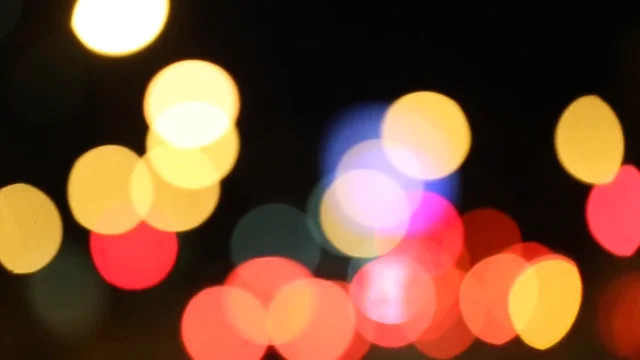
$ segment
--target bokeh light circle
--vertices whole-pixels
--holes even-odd
[[[380,172],[373,170],[354,170],[341,175],[331,186],[336,192],[338,200],[342,208],[351,219],[368,228],[379,230],[392,228],[407,221],[411,215],[411,206],[406,192],[391,178]]]
[[[250,259],[268,256],[279,256],[295,260],[311,269],[315,269],[320,260],[321,248],[319,244],[315,242],[306,221],[306,216],[302,211],[286,204],[273,203],[262,205],[253,209],[242,217],[235,226],[231,236],[230,244],[231,258],[234,263],[238,265]]]
[[[528,345],[539,350],[545,350],[559,342],[568,332],[576,319],[582,300],[582,280],[576,265],[573,261],[556,256],[548,258],[543,258],[534,262],[518,276],[510,291],[508,303],[510,319],[520,338]]]
[[[314,278],[308,278],[299,280],[285,287],[275,296],[268,309],[268,328],[272,341],[279,353],[287,359],[296,360],[312,360],[338,359],[349,349],[355,333],[356,321],[354,309],[347,294],[343,288],[330,281]]]
[[[178,253],[178,239],[175,233],[167,232],[156,229],[142,221],[137,227],[126,233],[115,235],[105,235],[93,232],[90,236],[90,251],[95,266],[99,273],[109,284],[125,290],[142,290],[155,286],[167,277],[175,264]]]
[[[621,358],[627,358],[635,360],[640,354],[640,328],[638,325],[640,322],[640,301],[640,272],[637,271],[625,274],[613,280],[606,288],[604,293],[600,299],[598,308],[599,312],[598,321],[600,336],[609,352]]]
[[[338,360],[359,360],[364,358],[367,354],[371,348],[371,342],[362,335],[358,330],[356,325],[356,329],[350,345],[349,346]],[[335,284],[348,293],[349,283],[342,281],[331,281]],[[358,317],[356,314],[356,324]],[[354,306],[354,310],[357,312]]]
[[[555,132],[555,149],[560,163],[567,172],[575,178],[587,184],[603,184],[612,180],[622,164],[624,158],[625,144],[623,130],[616,114],[606,102],[596,95],[588,95],[576,99],[565,109],[558,122]]]
[[[203,60],[184,60],[169,65],[158,72],[148,84],[144,98],[143,107],[145,118],[150,128],[157,133],[167,142],[173,146],[180,148],[196,148],[205,146],[213,142],[227,132],[229,128],[236,122],[240,107],[240,98],[237,86],[232,77],[223,69],[219,66]]]
[[[457,209],[445,198],[435,193],[425,191],[417,193],[410,194],[418,204],[412,214],[408,228],[400,243],[387,254],[391,255],[406,257],[421,265],[430,274],[435,275],[445,272],[458,264],[464,252],[464,226]]]
[[[477,338],[494,345],[502,345],[514,338],[517,334],[512,324],[509,315],[509,295],[512,286],[522,271],[527,269],[528,263],[517,255],[505,253],[491,256],[477,263],[467,274],[461,286],[460,293],[460,310],[465,323]]]
[[[423,354],[433,359],[453,359],[465,352],[475,341],[475,336],[468,328],[463,320],[459,315],[453,319],[453,323],[434,339],[424,338],[420,338],[414,342],[414,346]]]
[[[544,245],[537,242],[531,241],[527,241],[515,244],[504,250],[503,253],[507,253],[516,255],[529,262],[540,259],[545,258],[554,254],[551,250]]]
[[[366,177],[370,173],[375,173],[387,184],[393,184],[389,178],[385,178],[384,175],[370,170],[361,170],[356,172],[350,172],[353,176],[347,178],[343,176],[329,186],[324,193],[320,202],[319,217],[319,224],[326,238],[336,250],[350,257],[369,258],[381,255],[390,251],[399,244],[406,232],[409,225],[409,218],[404,219],[405,215],[410,215],[410,208],[408,198],[399,187],[390,187],[392,193],[402,194],[399,198],[383,197],[399,205],[400,213],[392,215],[389,219],[384,219],[383,224],[373,224],[373,219],[377,217],[384,218],[391,208],[384,209],[379,202],[372,210],[354,202],[359,198],[349,194],[348,189],[359,185],[358,181],[362,176]],[[363,221],[359,222],[351,218],[353,214],[357,215],[360,210],[364,211],[360,215]],[[372,197],[367,203],[374,201],[377,194],[372,190],[368,195]],[[347,186],[340,186],[340,179],[348,180]],[[367,195],[367,188],[360,192],[361,197]],[[394,221],[401,221],[394,226],[389,227]],[[368,223],[375,226],[365,226],[362,222]],[[346,204],[351,214],[344,210]]]
[[[238,265],[234,269],[227,277],[225,281],[225,285],[231,286],[243,289],[250,292],[266,309],[273,299],[279,292],[284,287],[298,280],[312,277],[311,271],[304,265],[290,259],[282,257],[271,256],[250,259]]]
[[[170,5],[170,0],[138,0],[133,2],[128,0],[78,0],[74,7],[71,20],[71,26],[74,32],[83,45],[92,51],[101,55],[118,57],[132,54],[146,47],[158,37],[164,27],[169,15]]]
[[[59,251],[62,242],[63,234],[62,218],[54,202],[42,191],[28,184],[20,183],[3,187],[0,191],[0,262],[8,270],[14,273],[21,274],[33,273],[41,269],[49,263]]]
[[[435,304],[435,310],[431,321],[428,325],[419,335],[417,341],[434,341],[444,335],[448,329],[454,325],[461,317],[461,313],[459,303],[459,297],[461,285],[466,276],[465,272],[454,266],[453,268],[432,277],[435,291],[435,297],[433,301]]]
[[[620,257],[628,257],[633,255],[640,245],[640,223],[636,217],[640,211],[640,172],[634,165],[623,165],[612,182],[592,187],[587,199],[585,214],[589,231],[598,244],[610,253]]]
[[[211,216],[219,203],[221,192],[221,184],[217,183],[205,188],[195,189],[184,189],[171,184],[164,180],[151,166],[147,155],[137,162],[130,178],[129,192],[131,201],[136,212],[145,222],[158,229],[170,232],[181,232],[191,230],[201,225]]]
[[[413,153],[415,157],[407,157],[402,152],[388,151],[387,155],[392,163],[400,170],[406,174],[418,179],[431,180],[442,178],[456,171],[466,159],[471,146],[471,131],[465,114],[459,105],[449,97],[435,92],[425,91],[419,91],[402,96],[393,102],[385,114],[381,127],[381,139],[385,144],[395,148],[400,144]]]
[[[96,271],[84,249],[66,241],[59,253],[51,263],[40,271],[28,278],[26,286],[26,292],[29,301],[38,319],[45,327],[51,333],[66,340],[75,341],[85,336],[95,334],[100,328],[108,312],[109,298],[109,288]]]
[[[398,324],[407,322],[421,313],[427,312],[432,315],[435,310],[435,306],[433,302],[435,290],[430,275],[421,266],[406,258],[398,257],[383,256],[365,264],[354,276],[349,287],[349,295],[357,308],[368,317],[377,322],[385,324]]]
[[[67,183],[67,199],[73,216],[78,223],[89,230],[105,234],[117,234],[127,232],[139,223],[147,208],[134,208],[130,192],[132,177],[140,159],[137,154],[127,148],[116,145],[106,145],[89,150],[78,158],[73,165]],[[147,192],[154,185],[144,181],[136,186]]]
[[[423,181],[410,177],[401,172],[390,162],[385,154],[386,151],[396,156],[406,158],[407,163],[413,162],[415,166],[419,166],[418,161],[412,153],[402,146],[395,146],[391,144],[384,145],[382,141],[378,139],[374,139],[361,142],[350,148],[342,157],[336,169],[336,179],[339,177],[355,170],[372,170],[385,175],[391,179],[406,191],[419,191],[423,189],[424,183]]]
[[[462,218],[465,232],[465,247],[470,257],[471,264],[475,264],[487,257],[495,255],[512,246],[522,241],[521,233],[518,224],[507,214],[497,209],[486,207],[475,209],[464,214]]]
[[[191,299],[184,310],[181,321],[181,336],[184,347],[193,360],[223,359],[258,360],[262,358],[266,351],[268,343],[268,334],[266,328],[266,315],[265,310],[258,300],[247,291],[229,286],[214,286],[202,290]]]
[[[219,138],[204,147],[196,148],[177,148],[166,142],[155,131],[148,131],[146,143],[147,159],[157,174],[169,183],[178,187],[188,189],[197,189],[211,186],[223,180],[231,171],[238,160],[240,149],[240,137],[236,127],[232,126]]]

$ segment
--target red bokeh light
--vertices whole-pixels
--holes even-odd
[[[419,202],[412,216],[407,233],[399,245],[387,255],[406,257],[421,265],[426,271],[433,275],[446,271],[455,266],[464,250],[464,227],[457,209],[446,199],[438,194],[429,192],[422,192],[411,195],[418,198]]]
[[[456,308],[457,316],[455,316],[455,320],[451,326],[444,331],[441,335],[434,339],[428,339],[421,337],[414,344],[417,349],[422,353],[434,359],[451,359],[461,354],[469,348],[475,340],[473,333],[469,330]]]
[[[290,284],[284,288],[274,297],[268,311],[269,327],[272,338],[277,339],[274,344],[276,350],[288,360],[313,360],[340,359],[350,348],[356,331],[355,326],[355,311],[348,295],[342,287],[330,281],[314,278],[305,278]],[[296,333],[292,334],[290,329],[295,329]],[[300,327],[300,319],[303,319]]]
[[[608,350],[617,356],[624,358],[635,358],[634,356],[640,357],[640,272],[634,272],[617,279],[608,286],[600,301],[599,308],[599,331],[602,339]]]
[[[614,255],[622,257],[632,256],[640,245],[640,222],[637,218],[640,211],[640,173],[634,165],[623,165],[613,181],[609,183],[595,186],[590,191],[586,205],[586,219],[589,230],[596,241],[606,250]]]
[[[490,344],[501,345],[512,339],[518,334],[511,323],[508,306],[509,293],[513,284],[521,273],[527,268],[528,264],[525,260],[514,254],[505,253],[488,257],[477,264],[467,273],[460,290],[460,308],[463,319],[470,330],[480,339]]]
[[[364,337],[359,331],[355,331],[354,336],[349,346],[342,356],[337,360],[359,360],[363,358],[367,353],[371,347],[371,342]],[[349,289],[349,283],[342,281],[332,281],[337,285],[341,287],[347,293]]]
[[[435,296],[433,283],[429,274],[422,268],[411,260],[403,257],[384,256],[367,263],[355,273],[349,288],[349,294],[355,306],[368,317],[377,322],[388,324],[397,324],[406,322],[420,313],[427,312],[433,313],[435,305],[433,300]]]
[[[543,245],[537,242],[530,241],[526,241],[521,243],[515,244],[503,251],[503,253],[507,253],[516,255],[528,262],[544,257],[554,254],[550,249]]]
[[[508,248],[522,241],[520,230],[517,224],[508,214],[493,208],[480,208],[471,211],[463,215],[462,220],[464,225],[465,235],[465,245],[472,265],[490,256],[495,255]]]
[[[460,315],[459,304],[459,292],[461,284],[465,277],[465,272],[457,268],[454,268],[433,278],[435,289],[436,297],[435,301],[436,307],[432,321],[426,329],[420,334],[418,339],[425,341],[435,340],[444,334],[448,329],[454,325]]]
[[[176,233],[161,231],[143,222],[128,232],[117,235],[105,235],[94,232],[90,233],[90,250],[94,265],[102,277],[113,286],[126,290],[140,290],[150,288],[160,283],[170,273],[177,259],[179,243]]]

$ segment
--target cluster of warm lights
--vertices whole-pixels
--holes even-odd
[[[586,220],[590,231],[595,240],[606,250],[615,256],[624,257],[632,256],[640,246],[640,225],[635,219],[640,198],[640,172],[633,164],[623,164],[625,146],[623,129],[613,109],[599,97],[592,95],[579,98],[569,105],[562,115],[556,127],[555,138],[556,151],[561,164],[569,174],[582,182],[593,186],[588,196],[586,204]]]
[[[429,190],[429,181],[447,177],[462,165],[470,148],[471,134],[464,111],[451,99],[435,92],[416,92],[399,98],[386,109],[380,123],[380,137],[357,142],[343,154],[334,172],[318,186],[310,198],[307,214],[283,204],[269,204],[250,212],[237,225],[232,237],[232,254],[237,266],[223,284],[205,289],[193,297],[183,313],[182,336],[186,349],[194,359],[223,358],[260,359],[271,345],[286,359],[361,359],[372,345],[388,348],[399,348],[411,345],[429,358],[448,359],[462,354],[476,339],[494,345],[503,345],[517,337],[533,348],[544,350],[559,342],[571,328],[580,308],[582,297],[582,280],[575,262],[536,242],[523,241],[519,227],[510,216],[494,208],[480,208],[461,215],[453,204],[443,196]],[[352,274],[341,281],[315,277],[312,271],[318,263],[318,248],[352,259]],[[284,242],[291,251],[276,246],[274,242]],[[295,230],[285,235],[280,226]]]
[[[557,344],[570,331],[582,303],[582,278],[575,262],[537,242],[524,240],[517,222],[504,212],[487,206],[461,214],[449,198],[429,188],[434,181],[445,180],[461,168],[471,148],[471,130],[464,110],[452,99],[437,92],[419,91],[399,97],[387,106],[375,130],[376,136],[353,144],[311,194],[305,212],[285,204],[267,204],[250,211],[237,223],[230,240],[232,261],[237,265],[222,284],[203,289],[186,304],[180,325],[183,344],[192,359],[261,359],[270,346],[290,360],[356,360],[365,356],[372,345],[388,348],[411,346],[430,358],[453,359],[478,340],[498,347],[518,338],[534,349],[545,350]],[[124,290],[142,290],[158,285],[171,272],[179,252],[177,233],[195,229],[211,217],[221,196],[221,184],[237,163],[241,141],[236,127],[241,99],[234,79],[221,67],[203,60],[183,60],[164,67],[149,82],[142,104],[148,131],[144,155],[111,143],[85,152],[74,162],[68,178],[67,199],[74,219],[89,232],[91,261],[105,282]],[[586,219],[593,238],[607,251],[618,256],[632,256],[640,245],[640,222],[634,221],[640,199],[640,172],[632,164],[624,165],[624,133],[614,111],[598,96],[584,96],[570,104],[560,118],[554,138],[559,162],[574,178],[593,186],[586,203]],[[55,204],[47,195],[31,185],[15,184],[0,189],[0,263],[15,274],[37,273],[55,258],[63,239],[62,219]],[[144,49],[161,33],[170,11],[169,0],[77,0],[70,23],[79,40],[91,51],[106,56],[122,57]],[[603,342],[614,355],[630,358],[640,356],[640,275],[633,273],[613,282],[603,297],[599,316]],[[340,280],[320,278],[312,274],[324,251],[351,259],[350,273]],[[36,280],[33,294],[47,287],[51,282]],[[81,264],[64,270],[76,276],[82,272]]]

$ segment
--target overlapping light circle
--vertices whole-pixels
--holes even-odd
[[[520,274],[512,286],[509,294],[508,307],[512,323],[521,339],[530,346],[540,350],[544,350],[554,345],[566,335],[572,326],[575,320],[582,302],[582,280],[576,265],[570,260],[557,255],[543,258],[532,262],[530,267]]]
[[[178,148],[166,142],[157,132],[149,131],[147,135],[146,144],[147,157],[149,164],[162,179],[175,186],[187,189],[199,189],[213,186],[223,180],[232,170],[238,160],[240,149],[240,137],[236,127],[232,126],[218,138],[214,141],[204,146],[196,148]]]
[[[402,189],[391,179],[383,174],[372,170],[354,170],[343,175],[334,181],[326,190],[321,201],[319,215],[320,225],[326,237],[336,249],[349,256],[366,258],[381,255],[390,251],[398,245],[408,229],[411,212],[409,199]],[[364,199],[368,199],[364,204],[359,202]]]
[[[148,84],[144,98],[143,107],[145,118],[150,129],[155,132],[165,141],[175,147],[185,149],[203,147],[212,143],[226,133],[236,122],[240,108],[240,99],[237,86],[233,78],[220,66],[204,60],[191,59],[177,62],[170,65],[158,72]]]
[[[147,212],[149,203],[136,207],[132,200],[131,188],[136,190],[135,196],[150,198],[149,194],[154,194],[153,183],[148,182],[148,177],[142,177],[134,176],[134,172],[138,166],[140,159],[138,155],[126,147],[115,145],[105,145],[88,150],[76,160],[70,172],[67,184],[67,197],[72,214],[77,222],[85,228],[89,230],[104,234],[119,234],[127,232],[136,226]]]

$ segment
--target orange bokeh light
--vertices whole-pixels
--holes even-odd
[[[314,360],[337,359],[343,356],[350,347],[355,333],[355,312],[347,293],[338,285],[330,281],[314,278],[305,278],[292,283],[280,290],[271,303],[268,310],[268,329],[274,345],[279,353],[289,360]]]
[[[471,346],[475,340],[473,333],[468,328],[459,313],[452,325],[444,331],[441,335],[434,339],[419,338],[414,345],[420,352],[434,359],[451,359],[461,354]]]
[[[311,272],[303,265],[287,258],[279,257],[263,257],[249,260],[236,267],[227,277],[225,281],[225,285],[237,287],[248,291],[259,300],[266,309],[274,297],[282,288],[298,280],[312,277]]]
[[[264,309],[255,297],[241,289],[228,286],[215,286],[203,290],[193,297],[184,310],[181,322],[181,335],[183,343],[188,353],[194,360],[223,359],[254,360],[261,359],[266,351],[268,343],[268,336],[266,330],[266,321]]]
[[[420,335],[418,340],[426,342],[437,339],[445,334],[448,329],[453,326],[461,315],[459,307],[459,293],[461,284],[465,277],[465,272],[457,268],[452,268],[446,272],[438,275],[433,278],[436,296],[435,301],[436,307],[432,321],[429,325]]]
[[[528,265],[525,260],[516,255],[506,253],[489,257],[476,264],[466,276],[461,286],[460,293],[460,308],[462,316],[466,324],[476,337],[488,343],[495,345],[502,345],[512,339],[518,334],[511,323],[508,305],[510,289],[519,275]]]
[[[363,358],[368,352],[371,347],[371,342],[364,337],[359,331],[355,331],[351,343],[347,349],[338,360],[359,360]],[[341,287],[345,292],[348,292],[349,286],[348,282],[340,281],[332,281],[337,285]]]

